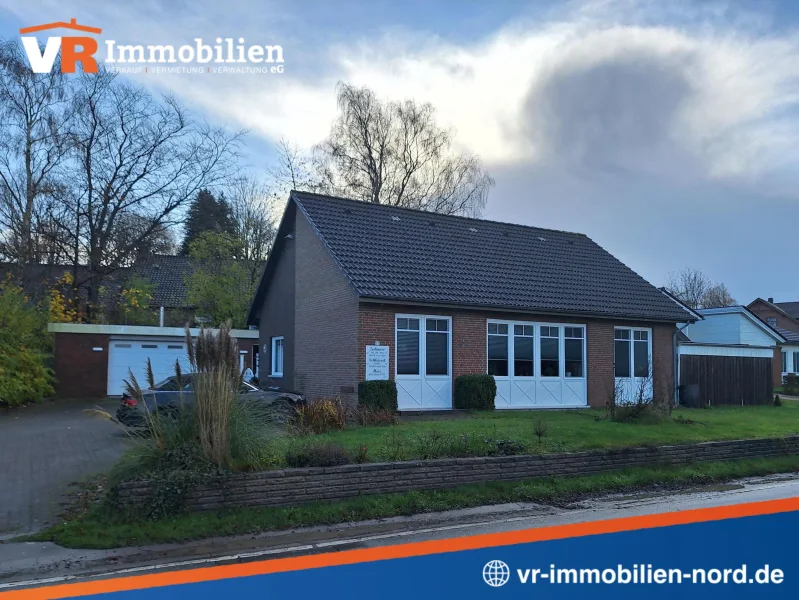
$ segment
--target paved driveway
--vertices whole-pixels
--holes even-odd
[[[101,406],[113,414],[118,401],[95,402],[62,400],[5,412],[0,411],[0,538],[35,531],[51,524],[59,512],[70,489],[69,483],[83,480],[110,467],[130,443],[120,428],[112,422],[84,413],[84,409]]]

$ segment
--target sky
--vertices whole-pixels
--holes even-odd
[[[129,44],[190,44],[194,38],[243,37],[248,44],[282,45],[286,71],[281,74],[142,74],[129,76],[155,93],[172,93],[201,117],[234,130],[248,128],[246,166],[263,171],[274,159],[274,142],[283,137],[306,149],[326,137],[336,112],[335,87],[338,80],[371,87],[383,100],[410,98],[435,105],[439,124],[454,128],[456,148],[478,154],[496,183],[489,196],[484,218],[585,233],[653,284],[665,285],[669,274],[687,267],[703,270],[713,281],[725,283],[739,303],[747,304],[758,296],[783,301],[799,300],[799,5],[792,0],[717,2],[606,0],[543,2],[459,0],[337,0],[195,0],[112,2],[65,0],[0,0],[0,37],[16,38],[20,27],[76,17],[79,23],[103,28],[102,38]]]

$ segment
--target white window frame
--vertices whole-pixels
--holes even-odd
[[[767,323],[770,327],[775,328],[777,327],[777,318],[775,317],[768,317],[767,319]]]
[[[283,371],[285,355],[285,347],[284,336],[275,336],[271,338],[270,374],[271,377],[283,377]],[[280,348],[281,366],[279,372],[276,368],[277,342],[280,341]]]
[[[394,376],[401,379],[428,378],[452,379],[453,368],[452,367],[453,358],[452,354],[453,334],[452,317],[441,315],[434,315],[412,314],[397,313],[394,317],[394,329],[395,365]],[[448,355],[447,368],[448,372],[446,375],[438,374],[429,376],[426,372],[426,339],[423,341],[423,335],[426,336],[426,323],[427,319],[440,320],[446,320],[448,323],[447,338],[448,336]],[[398,332],[397,321],[402,318],[407,319],[419,319],[419,374],[398,374],[398,368],[399,359],[398,352]]]
[[[614,350],[614,359],[613,363],[614,375],[614,379],[619,380],[630,380],[643,379],[645,378],[635,376],[635,345],[634,332],[647,332],[648,372],[647,378],[653,378],[653,356],[652,351],[653,333],[651,328],[620,326],[614,326],[614,342],[613,346]],[[620,377],[616,376],[616,361],[615,352],[616,332],[620,330],[625,330],[630,332],[630,336],[629,340],[630,346],[630,377]]]
[[[795,351],[792,351],[793,365],[793,373],[799,373],[799,352]]]
[[[488,324],[495,324],[508,325],[508,376],[495,376],[502,379],[509,378],[549,381],[558,379],[571,380],[585,380],[588,371],[587,350],[587,325],[582,323],[541,322],[535,321],[513,321],[498,319],[488,319],[486,323],[486,355],[485,372],[488,373]],[[514,376],[515,353],[514,340],[514,325],[534,326],[534,354],[533,359],[534,367],[532,376]],[[565,372],[565,327],[583,328],[582,349],[583,373],[581,377],[566,377]],[[557,327],[559,332],[558,340],[559,344],[558,352],[559,372],[558,376],[541,376],[541,327]]]

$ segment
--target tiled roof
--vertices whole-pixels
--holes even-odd
[[[777,303],[772,303],[776,306],[795,319],[799,319],[799,302],[781,302]]]
[[[133,273],[154,284],[153,297],[150,303],[151,306],[163,306],[167,308],[183,308],[188,307],[188,287],[187,282],[199,265],[198,261],[187,256],[159,255],[153,255],[137,261],[132,269]],[[242,282],[241,293],[249,295],[250,290],[246,282]]]
[[[785,338],[788,343],[799,343],[799,333],[778,327],[772,327]]]
[[[431,213],[294,191],[291,196],[309,220],[360,295],[367,298],[548,312],[555,314],[578,314],[676,322],[692,320],[692,316],[661,292],[583,234]]]

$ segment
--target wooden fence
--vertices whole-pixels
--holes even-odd
[[[701,404],[722,405],[764,405],[773,403],[773,391],[772,358],[694,355],[680,355],[680,386],[699,385],[699,399]]]

